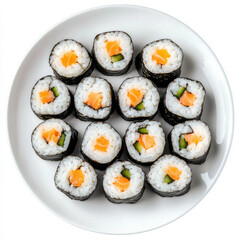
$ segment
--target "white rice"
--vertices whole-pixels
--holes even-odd
[[[181,66],[183,58],[183,54],[181,48],[172,41],[168,39],[163,39],[161,40],[155,41],[149,44],[145,47],[144,47],[142,55],[144,65],[150,72],[158,74],[159,73],[169,73],[173,71],[178,69]],[[166,49],[170,55],[165,65],[157,64],[156,60],[152,60],[152,55],[155,53],[156,49]]]
[[[194,120],[192,121],[187,121],[184,123],[177,124],[173,129],[171,133],[171,139],[174,152],[178,153],[181,156],[187,159],[195,160],[194,159],[202,156],[206,153],[209,148],[211,140],[211,134],[208,126],[204,123],[200,121]],[[198,143],[197,145],[193,143],[188,145],[186,149],[184,148],[180,150],[179,147],[179,139],[182,134],[188,133],[192,133],[193,132],[201,136],[202,136],[203,140]]]
[[[142,117],[149,117],[153,115],[158,111],[158,107],[160,99],[160,97],[159,93],[157,89],[149,79],[141,77],[133,77],[125,80],[120,87],[119,91],[118,92],[118,98],[121,111],[127,118]],[[142,90],[144,94],[143,103],[145,107],[145,109],[141,110],[136,110],[135,108],[131,107],[131,102],[129,97],[128,96],[128,92],[133,88],[140,89]]]
[[[147,175],[148,181],[156,190],[164,192],[172,192],[179,191],[183,189],[191,182],[191,178],[192,174],[190,167],[186,164],[186,162],[172,155],[164,155],[157,161],[152,165]],[[163,182],[163,180],[166,174],[165,169],[166,169],[170,166],[174,166],[181,170],[182,172],[180,176],[180,179],[174,181],[170,184]]]
[[[73,156],[69,156],[65,158],[60,163],[55,176],[55,183],[57,187],[67,192],[76,197],[84,197],[89,195],[95,190],[97,183],[97,175],[95,171],[91,165],[87,162],[82,160],[81,158]],[[74,187],[69,181],[69,172],[72,170],[76,170],[80,168],[84,175],[84,181],[81,185],[80,187]]]
[[[205,96],[205,91],[203,86],[200,82],[183,78],[178,78],[171,82],[168,86],[166,92],[166,97],[165,101],[166,107],[169,111],[179,116],[187,118],[195,118],[199,116],[201,114],[204,100]],[[189,92],[195,95],[196,99],[193,106],[189,106],[189,107],[182,105],[177,97],[175,96],[177,92],[180,87],[184,87]]]
[[[127,149],[131,157],[136,160],[143,163],[152,162],[154,161],[161,156],[164,150],[165,144],[165,135],[160,122],[154,121],[149,121],[147,120],[143,122],[139,122],[130,124],[125,136],[125,140]],[[142,127],[146,127],[149,133],[148,134],[155,137],[155,146],[146,150],[143,148],[140,155],[134,147],[134,143],[139,140],[140,134],[139,132],[138,134],[138,129]]]
[[[69,78],[76,77],[78,76],[87,70],[90,64],[90,58],[88,53],[86,49],[79,43],[73,40],[67,39],[69,40],[64,40],[55,45],[51,53],[49,61],[52,68],[60,75]],[[66,67],[63,65],[61,59],[64,55],[65,53],[73,51],[77,56],[77,63],[71,65]]]
[[[71,100],[71,99],[68,88],[65,85],[65,84],[55,78],[55,77],[51,76],[47,76],[38,81],[33,88],[31,96],[31,104],[32,108],[35,113],[43,115],[47,114],[54,115],[59,114],[65,111],[66,111],[70,104]],[[55,98],[53,102],[43,104],[40,99],[39,94],[40,92],[45,91],[51,90],[55,86],[59,94],[59,96]]]
[[[115,31],[113,32],[109,32],[101,34],[100,34],[95,38],[94,43],[94,50],[96,58],[99,64],[104,68],[108,70],[116,71],[124,69],[129,63],[131,61],[133,53],[133,45],[130,37],[126,33],[119,31]],[[112,63],[111,58],[108,54],[106,47],[106,41],[118,41],[119,45],[122,50],[121,54],[125,57],[123,60]]]
[[[103,187],[106,194],[112,198],[117,199],[126,199],[131,198],[135,196],[140,193],[144,185],[144,174],[141,168],[135,165],[134,165],[128,161],[118,161],[107,168],[103,178]],[[113,183],[115,182],[115,178],[119,176],[121,176],[121,171],[125,169],[124,168],[128,169],[130,172],[131,176],[129,188],[123,192],[120,191]]]
[[[84,154],[85,154],[91,159],[97,162],[102,164],[110,162],[115,158],[121,149],[122,145],[122,140],[119,134],[118,133],[110,124],[101,122],[99,123],[91,123],[87,128],[84,135],[82,145],[82,150]],[[99,151],[94,149],[97,137],[98,138],[102,136],[104,137],[109,141],[109,145],[106,152]]]
[[[91,77],[87,77],[82,80],[79,84],[77,88],[74,96],[75,106],[78,112],[83,115],[83,116],[97,119],[101,119],[109,115],[109,114],[111,110],[112,101],[111,90],[110,84],[105,80],[100,78]],[[102,106],[100,109],[96,110],[84,103],[88,100],[88,95],[92,92],[98,93],[100,92],[101,93],[103,97],[102,102]]]
[[[71,137],[71,130],[70,126],[63,121],[59,119],[50,119],[45,121],[38,125],[38,126],[34,131],[32,135],[32,143],[33,147],[39,154],[44,155],[55,155],[66,151],[69,145],[69,144]],[[51,140],[48,144],[47,142],[42,136],[42,131],[45,130],[50,130],[54,128],[60,133],[64,132],[66,135],[63,147],[60,146],[56,143],[52,141]]]

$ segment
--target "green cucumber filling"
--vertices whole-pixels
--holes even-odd
[[[187,88],[181,87],[180,87],[177,92],[176,95],[177,98],[179,99],[183,94],[186,89]]]
[[[59,96],[59,93],[56,87],[52,87],[51,90],[56,98],[57,97]]]
[[[125,169],[121,171],[122,176],[128,179],[132,178],[131,177],[131,174],[129,170],[125,168]]]
[[[149,133],[147,129],[145,128],[147,127],[141,127],[143,128],[139,128],[138,131],[139,133],[144,134],[148,134]]]
[[[134,109],[141,110],[145,109],[145,107],[143,103],[143,101],[134,107],[136,108]]]
[[[174,180],[167,174],[166,174],[163,180],[163,182],[169,184],[173,182]]]
[[[120,61],[124,59],[124,56],[121,54],[117,54],[119,55],[115,55],[111,57],[111,61],[112,63]]]
[[[143,148],[142,144],[138,141],[137,141],[133,144],[138,153],[140,154]]]
[[[62,147],[64,146],[65,138],[66,138],[66,134],[64,133],[62,133],[59,139],[57,144]]]
[[[188,145],[187,141],[185,140],[184,135],[181,135],[179,138],[179,149],[181,150],[182,149],[186,149]]]

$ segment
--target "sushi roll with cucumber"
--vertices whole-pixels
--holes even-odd
[[[123,161],[119,160],[107,168],[104,174],[103,179],[103,188],[106,198],[110,201],[117,204],[124,203],[135,203],[142,197],[144,189],[144,185],[145,177],[144,173],[141,168],[134,164],[128,161]]]
[[[70,198],[74,200],[78,200],[82,201],[88,199],[92,194],[96,188],[97,184],[97,174],[93,167],[87,162],[78,157],[74,156],[68,156],[61,161],[58,166],[55,175],[54,180],[56,188],[65,194]]]
[[[171,82],[168,86],[165,92],[160,104],[160,108],[161,114],[165,121],[172,125],[175,125],[182,122],[189,120],[199,120],[202,114],[204,101],[206,92],[203,86],[199,81],[193,80],[186,78],[178,78]]]
[[[160,96],[158,91],[155,85],[148,79],[141,77],[133,77],[125,80],[121,85],[118,91],[118,97],[119,111],[121,116],[126,120],[137,120],[152,119],[157,113],[160,100]]]
[[[104,170],[109,165],[121,156],[122,150],[122,140],[119,134],[110,124],[102,122],[96,122],[90,124],[87,128],[84,134],[81,149],[81,151],[85,159],[86,159],[91,163],[93,167],[100,170]]]
[[[154,192],[163,197],[169,197],[180,196],[188,192],[190,188],[192,177],[192,172],[190,168],[185,161],[182,160],[175,156],[171,155],[164,155],[155,162],[150,168],[147,174],[147,181]]]
[[[170,39],[159,39],[161,40],[154,41],[146,45],[142,50],[137,56],[135,61],[136,67],[140,75],[147,78],[151,80],[159,87],[166,87],[171,81],[180,76],[181,72],[181,68],[183,59],[183,53],[180,47]]]
[[[187,162],[193,164],[201,164],[205,162],[208,153],[210,148],[211,140],[211,135],[209,127],[203,122],[198,120],[188,121],[175,125],[169,135],[169,146],[171,153],[183,159]]]
[[[72,85],[77,84],[85,77],[89,76],[92,72],[94,68],[92,58],[90,54],[86,48],[80,43],[72,39],[66,39],[57,43],[53,48],[50,55],[49,60],[50,67],[52,68],[54,73],[57,78],[61,80],[66,84]]]
[[[112,76],[116,76],[125,74],[129,69],[132,63],[134,49],[131,37],[127,33],[120,31],[113,31],[109,32],[105,32],[97,35],[95,38],[93,43],[92,54],[95,61],[96,68],[105,75]]]
[[[64,121],[59,119],[48,119],[37,126],[34,130],[31,137],[32,146],[38,156],[43,159],[48,160],[60,160],[64,157],[71,154],[74,150],[77,140],[78,132]]]
[[[59,118],[63,119],[70,115],[74,108],[73,101],[73,97],[71,93],[65,84],[59,80],[54,77],[49,75],[42,78],[35,84],[32,90],[31,97],[31,107],[36,116],[41,119],[45,120],[51,118]]]
[[[78,85],[74,96],[75,110],[76,117],[80,119],[85,121],[92,120],[107,120],[110,116],[113,111],[114,107],[114,94],[113,89],[111,85],[107,80],[97,77],[86,77]]]
[[[165,135],[162,127],[160,122],[145,120],[147,121],[131,123],[126,132],[125,137],[125,142],[128,153],[131,159],[136,162],[142,164],[150,164],[158,159],[163,153],[165,145]]]

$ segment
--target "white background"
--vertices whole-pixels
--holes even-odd
[[[240,82],[239,74],[240,38],[239,26],[240,18],[238,0],[219,1],[169,0],[131,0],[127,1],[93,0],[84,1],[78,0],[51,0],[32,1],[22,0],[10,1],[0,1],[0,81],[1,85],[0,102],[0,150],[1,154],[0,169],[0,239],[6,240],[13,239],[36,240],[41,239],[100,239],[121,239],[130,240],[155,239],[195,239],[239,239],[240,191],[239,182],[240,174],[239,143],[240,133],[239,128],[240,112],[239,108]],[[121,236],[98,234],[79,229],[63,221],[47,209],[32,193],[17,170],[9,145],[7,133],[7,105],[11,85],[17,70],[26,54],[39,38],[59,22],[82,10],[102,5],[119,3],[136,4],[157,9],[175,17],[193,29],[208,43],[219,59],[229,80],[235,104],[235,132],[231,151],[228,160],[222,173],[217,182],[205,198],[193,209],[187,214],[173,223],[156,230],[140,234]]]

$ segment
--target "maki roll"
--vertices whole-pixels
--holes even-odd
[[[86,48],[80,43],[74,40],[70,39],[66,39],[57,43],[53,48],[50,55],[49,60],[50,67],[53,69],[55,76],[61,80],[66,84],[72,85],[73,84],[78,84],[82,78],[89,76],[92,72],[94,68],[92,59],[90,54]]]
[[[175,125],[168,137],[169,139],[169,146],[171,153],[185,160],[186,162],[194,164],[201,164],[205,162],[208,153],[210,148],[211,140],[211,134],[209,128],[206,124],[201,121],[194,120],[192,121],[188,121]]]
[[[149,121],[147,120],[143,122],[132,123],[128,128],[125,135],[125,142],[128,153],[131,159],[141,164],[149,164],[157,160],[163,153],[165,145],[165,135],[162,127],[160,122],[154,121]]]
[[[163,39],[154,41],[146,45],[141,52],[137,55],[135,64],[138,71],[140,75],[147,78],[152,80],[158,87],[166,87],[171,81],[180,76],[181,72],[181,68],[183,59],[183,53],[180,47],[170,39]]]
[[[122,152],[122,140],[118,132],[108,123],[99,122],[97,123],[91,123],[87,128],[84,134],[82,144],[81,150],[84,157],[91,163],[94,168],[98,169],[103,170],[114,161],[119,158]]]
[[[106,80],[101,78],[95,77],[85,77],[79,84],[76,90],[74,97],[75,109],[76,117],[80,119],[85,121],[92,120],[107,120],[110,116],[113,111],[114,94],[113,89],[110,83]]]
[[[88,199],[92,194],[96,188],[97,184],[97,175],[93,167],[87,162],[78,157],[74,156],[68,156],[61,161],[58,166],[55,175],[54,180],[56,188],[68,196],[69,198],[82,201]]]
[[[178,78],[171,82],[168,86],[161,101],[160,108],[161,114],[165,121],[172,125],[178,124],[187,120],[196,120],[200,119],[202,113],[205,96],[206,92],[202,84],[198,81],[193,80],[185,78]]]
[[[155,85],[149,80],[145,78],[141,77],[133,77],[125,80],[121,85],[118,91],[118,100],[120,115],[126,120],[137,120],[152,119],[157,113],[160,100],[160,96],[158,91]]]
[[[49,119],[39,124],[34,130],[31,137],[32,146],[38,156],[43,159],[48,160],[60,160],[64,157],[71,154],[74,150],[77,140],[78,132],[64,121],[59,119]]]
[[[190,167],[186,163],[186,162],[172,155],[164,155],[151,166],[147,175],[147,181],[154,192],[163,197],[170,197],[179,196],[189,192],[192,178],[192,173]]]
[[[42,78],[35,84],[32,90],[31,97],[31,107],[36,116],[44,120],[51,118],[59,118],[63,119],[70,115],[74,108],[73,103],[73,97],[71,93],[64,83],[54,77],[49,75]]]
[[[145,177],[144,173],[141,168],[134,164],[128,161],[117,161],[106,169],[103,178],[103,188],[106,198],[110,201],[114,203],[135,203],[142,197],[144,189],[144,185]]]
[[[134,49],[131,37],[127,33],[120,31],[110,31],[112,32],[107,32],[99,34],[96,36],[93,43],[92,54],[95,61],[96,68],[102,73],[109,76],[116,76],[125,74],[129,69],[132,63],[133,53]]]

